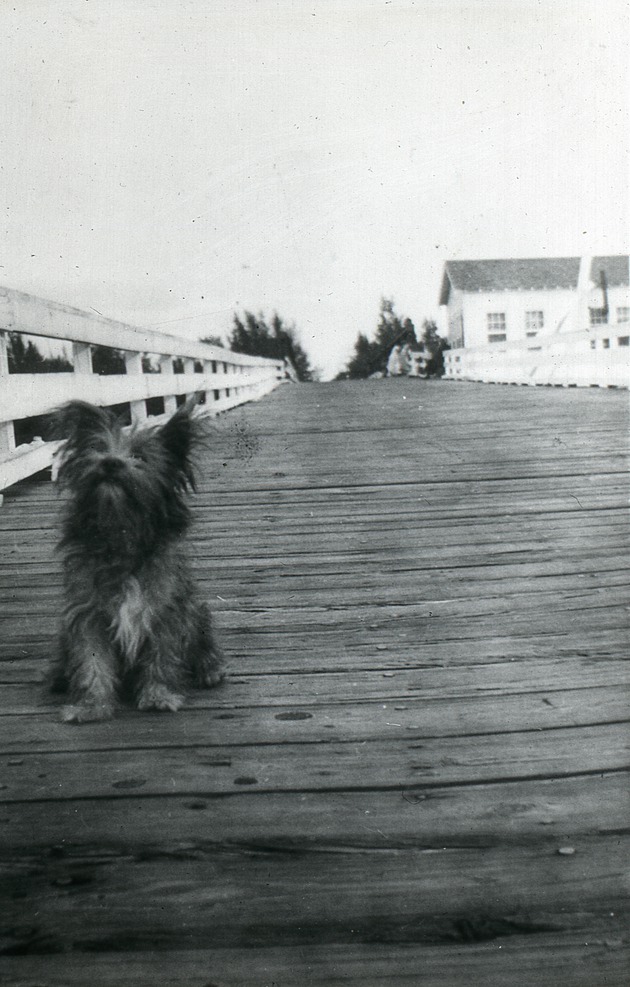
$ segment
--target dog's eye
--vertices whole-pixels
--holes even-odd
[[[132,466],[138,469],[144,469],[150,464],[151,458],[149,454],[143,450],[132,451],[130,459]]]

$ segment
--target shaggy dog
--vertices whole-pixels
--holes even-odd
[[[119,696],[131,697],[139,710],[177,710],[182,706],[185,686],[212,687],[223,678],[221,654],[214,640],[209,609],[197,599],[182,538],[190,520],[186,494],[195,487],[191,456],[199,428],[190,404],[183,406],[161,428],[123,429],[110,411],[74,400],[60,409],[56,420],[66,441],[61,449],[57,480],[69,494],[60,545],[63,554],[65,598],[62,614],[58,656],[53,666],[52,689],[69,692],[70,704],[63,708],[62,720],[76,723],[110,718]]]

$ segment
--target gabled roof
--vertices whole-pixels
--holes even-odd
[[[630,258],[626,255],[616,255],[605,257],[595,257],[592,259],[590,276],[594,284],[598,285],[600,282],[600,272],[604,269],[606,276],[606,280],[609,287],[620,286],[628,286],[630,283]]]
[[[573,289],[577,288],[580,264],[580,257],[564,258],[505,259],[462,261],[447,261],[445,264],[439,305],[447,304],[451,288],[468,292],[512,290],[539,290],[560,288]]]
[[[439,304],[448,304],[451,288],[467,292],[485,292],[513,290],[577,289],[580,268],[580,257],[562,258],[500,259],[491,260],[447,261],[444,268]],[[590,273],[591,281],[598,286],[600,282],[600,271],[605,270],[607,283],[610,287],[630,285],[630,265],[628,255],[612,255],[592,258]]]

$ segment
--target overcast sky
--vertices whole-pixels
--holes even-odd
[[[628,3],[616,0],[216,0],[0,0],[0,202],[2,218],[0,283],[130,322],[193,338],[229,330],[234,310],[276,311],[298,327],[303,346],[326,378],[346,364],[358,331],[372,333],[382,295],[394,298],[398,312],[420,323],[436,315],[442,265],[446,259],[620,253],[628,251]]]

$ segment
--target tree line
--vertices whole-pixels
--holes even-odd
[[[235,314],[227,345],[232,352],[268,357],[274,359],[290,359],[301,382],[314,380],[314,372],[308,356],[298,340],[296,326],[285,324],[280,316],[274,313],[268,325],[263,314],[257,316],[246,311],[243,318]],[[55,356],[44,356],[33,341],[19,333],[9,332],[7,349],[9,372],[26,374],[72,372],[74,368],[66,354]],[[104,346],[96,345],[92,347],[92,371],[98,375],[122,374],[126,372],[124,355],[121,351]],[[157,373],[160,369],[146,353],[142,359],[143,373]],[[205,336],[201,342],[225,348],[223,341],[218,336]],[[183,372],[182,360],[174,360],[174,373]]]
[[[228,338],[228,347],[233,352],[266,357],[278,360],[289,359],[292,363],[299,381],[307,382],[314,380],[315,374],[307,354],[299,341],[295,324],[287,325],[278,314],[274,313],[268,325],[262,312],[258,316],[246,310],[242,319],[238,314],[234,314],[232,330]],[[203,342],[215,341],[206,337]]]
[[[421,334],[417,334],[413,321],[408,317],[398,316],[393,299],[383,298],[381,302],[378,323],[372,340],[365,333],[359,333],[354,345],[354,352],[345,369],[338,374],[337,379],[363,379],[375,376],[385,375],[389,356],[394,346],[408,347],[412,351],[423,353],[425,360],[424,377],[441,377],[444,372],[443,352],[449,348],[447,341],[440,336],[435,321],[427,319],[423,320]]]
[[[73,372],[74,366],[64,350],[61,355],[45,356],[31,339],[20,333],[8,332],[7,356],[9,372],[15,374],[60,373]],[[106,346],[94,345],[92,349],[92,364],[93,372],[100,375],[115,374],[122,374],[126,372],[124,356],[122,352]]]

